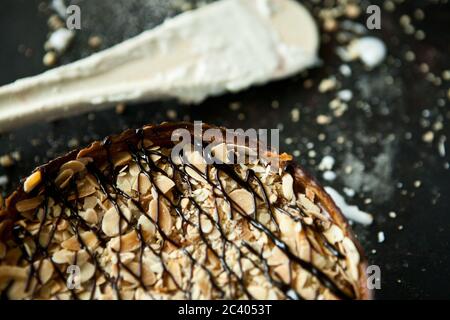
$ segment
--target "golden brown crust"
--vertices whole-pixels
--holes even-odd
[[[359,278],[358,296],[362,299],[373,299],[373,292],[367,288],[367,276],[366,274],[367,262],[360,244],[352,232],[347,220],[331,198],[317,181],[299,165],[293,161],[291,155],[283,154],[279,156],[281,164],[289,167],[294,177],[294,182],[295,190],[305,190],[306,188],[313,193],[318,202],[330,215],[333,220],[345,231],[345,235],[349,237],[355,244],[361,257],[359,265]],[[33,172],[40,171],[43,175],[55,173],[59,169],[61,165],[71,160],[84,157],[90,157],[97,161],[104,161],[107,157],[106,150],[102,146],[102,142],[97,141],[82,150],[75,150],[42,166],[39,167]],[[193,124],[188,122],[180,122],[178,123],[166,123],[159,125],[147,125],[142,128],[144,137],[161,146],[169,146],[173,145],[171,138],[172,132],[177,129],[188,129],[193,135],[194,129]],[[20,188],[11,194],[5,201],[5,206],[0,212],[0,238],[7,238],[9,234],[8,230],[17,211],[15,206],[20,200],[24,199],[28,196],[22,184]],[[118,135],[108,137],[110,145],[108,150],[112,154],[126,150],[129,144],[138,144],[139,138],[136,130],[128,130]],[[210,125],[203,125],[203,130],[211,128],[218,128]],[[225,128],[219,128],[219,129],[225,132]],[[212,141],[203,141],[207,143]]]

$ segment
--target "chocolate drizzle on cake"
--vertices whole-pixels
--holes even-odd
[[[77,265],[82,251],[88,255],[82,258],[89,262],[89,273],[93,275],[82,285],[89,294],[81,296],[76,288],[69,290],[71,299],[96,299],[100,289],[108,286],[113,290],[113,299],[125,299],[120,288],[125,275],[135,280],[136,288],[141,288],[151,299],[158,298],[152,289],[158,280],[148,270],[144,257],[147,252],[158,258],[162,271],[162,285],[160,289],[165,292],[177,291],[182,293],[182,298],[193,299],[195,269],[203,271],[211,288],[210,299],[258,299],[249,289],[248,267],[244,268],[244,263],[250,263],[254,272],[260,273],[277,292],[276,297],[288,299],[306,299],[295,286],[293,278],[300,270],[306,271],[322,290],[327,290],[335,297],[341,299],[357,298],[359,294],[351,283],[330,275],[311,261],[300,258],[281,237],[282,231],[278,216],[282,215],[294,223],[299,224],[305,233],[313,233],[317,241],[313,243],[306,237],[310,247],[319,246],[322,254],[332,255],[335,264],[331,269],[340,269],[345,263],[346,257],[343,247],[329,241],[320,222],[302,223],[309,216],[299,207],[292,203],[287,207],[281,200],[271,203],[265,184],[251,168],[246,168],[244,177],[239,171],[239,165],[223,164],[209,164],[202,170],[182,157],[174,160],[161,148],[146,147],[147,140],[144,130],[135,130],[133,138],[125,141],[126,154],[131,156],[125,164],[115,165],[111,138],[106,138],[101,145],[106,154],[106,161],[85,161],[85,174],[81,180],[75,171],[65,189],[55,183],[55,173],[41,168],[43,180],[40,187],[32,191],[27,197],[39,197],[43,200],[33,211],[33,215],[24,220],[39,221],[37,232],[30,233],[23,220],[15,219],[10,248],[19,247],[21,254],[16,265],[26,265],[28,272],[26,277],[25,298],[38,298],[40,290],[48,279],[42,279],[43,267],[54,269],[53,276],[65,285],[70,281],[66,268],[55,262],[49,250],[55,243],[54,237],[61,223],[66,223],[79,250],[73,250],[73,259],[70,264]],[[94,179],[103,200],[111,204],[118,216],[117,232],[112,236],[106,234],[99,223],[89,223],[82,216],[80,210],[83,206],[80,190],[83,180]],[[242,221],[266,236],[268,241],[260,247],[244,239],[231,239],[221,219]],[[216,207],[218,197],[229,204],[231,209],[227,217],[205,209],[204,205],[195,196],[194,183],[198,185],[199,181],[210,190]],[[119,187],[118,180],[124,169],[130,163],[137,164],[137,196],[129,194]],[[288,281],[274,271],[268,260],[265,246],[278,249],[288,260]],[[182,280],[169,264],[166,253],[176,250],[189,261],[182,272],[189,275]],[[253,212],[248,212],[239,201],[234,200],[224,182],[251,194]],[[150,206],[139,189],[141,177],[147,179],[152,187],[152,201],[156,201],[156,214],[150,214],[146,207]],[[129,240],[137,259],[134,269],[123,256],[123,251],[128,252]],[[177,233],[164,225],[164,217],[167,213],[173,221],[179,218],[180,224]],[[148,219],[156,234],[149,238],[139,221],[141,217]],[[158,180],[165,177],[174,183],[169,193],[162,190]],[[111,248],[114,261],[105,262],[98,248]],[[16,279],[9,279],[7,285],[0,286],[0,293],[10,298],[8,293]],[[198,233],[198,242],[192,244],[185,238],[194,231]],[[219,274],[211,268],[210,259],[218,260],[221,270]],[[123,203],[133,206],[139,214],[131,215],[125,211]],[[212,241],[208,235],[211,231],[218,232],[218,243]],[[53,205],[61,207],[59,215],[54,219]],[[261,215],[269,213],[269,222],[261,222]],[[195,215],[186,215],[185,206],[191,207]],[[203,248],[205,254],[200,257],[194,248]],[[292,172],[293,168],[288,163],[282,172]],[[58,299],[62,297],[56,292],[49,296]],[[218,278],[227,277],[226,286]],[[29,250],[30,239],[36,249]],[[231,264],[230,254],[236,257]],[[205,233],[206,225],[210,230]]]

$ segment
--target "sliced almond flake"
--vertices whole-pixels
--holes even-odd
[[[81,211],[79,214],[87,223],[96,225],[98,222],[98,216],[95,210],[91,208],[92,209],[88,209],[85,211]]]
[[[39,273],[39,277],[42,284],[44,284],[48,282],[51,278],[53,274],[54,270],[54,267],[52,263],[48,259],[44,259],[46,260],[43,260],[40,266]],[[39,267],[39,261],[36,261],[34,267],[37,268]]]
[[[149,241],[154,237],[156,230],[155,225],[151,222],[149,218],[144,215],[141,215],[139,218],[137,223],[138,227],[140,227],[143,233],[144,239],[145,241]]]
[[[250,192],[244,189],[237,189],[233,191],[232,191],[229,196],[234,202],[233,207],[234,207],[238,210],[248,215],[254,214],[255,208],[253,196]]]
[[[323,232],[324,235],[330,243],[334,244],[338,242],[340,242],[344,239],[344,235],[343,232],[337,225],[333,224],[329,229]]]
[[[43,202],[44,198],[43,196],[38,196],[36,197],[27,199],[17,202],[15,206],[17,211],[20,212],[24,212],[35,209]]]
[[[83,264],[80,268],[80,282],[83,283],[88,281],[94,276],[95,272],[96,269],[94,265],[88,262],[88,263]]]
[[[148,177],[145,175],[141,173],[142,174],[139,174],[138,178],[139,192],[142,194],[147,194],[151,187],[151,183]]]
[[[207,183],[207,180],[195,170],[189,167],[186,167],[185,170],[188,175],[195,180],[203,183]]]
[[[61,249],[63,250],[58,251],[53,254],[52,259],[55,263],[60,264],[71,264],[74,262],[75,252],[65,249]]]
[[[295,232],[295,224],[293,220],[286,214],[277,210],[275,210],[275,215],[276,221],[277,221],[280,228],[282,235],[287,236],[292,236]]]
[[[68,169],[74,171],[72,172],[77,173],[83,171],[85,168],[85,163],[79,160],[72,160],[64,164],[60,167],[60,172],[62,172]]]
[[[9,288],[7,294],[8,294],[8,298],[12,300],[20,300],[25,298],[30,295],[31,291],[32,293],[36,284],[36,280],[33,278],[31,281],[31,285],[28,284],[26,280],[18,281],[14,281],[10,287]]]
[[[171,260],[168,263],[167,267],[169,271],[172,275],[174,279],[171,277],[167,276],[167,285],[169,289],[170,290],[174,290],[177,288],[175,282],[174,284],[174,280],[175,280],[178,285],[182,285],[182,274],[180,266],[178,262],[179,261]]]
[[[69,226],[69,224],[67,220],[63,219],[62,218],[60,222],[57,226],[57,230],[60,231],[62,231],[66,230]]]
[[[83,208],[84,210],[91,209],[95,208],[97,204],[97,197],[93,196],[89,196],[91,197],[85,197],[83,201],[84,201]]]
[[[311,261],[311,247],[309,242],[304,232],[302,231],[296,234],[296,241],[297,253],[298,257],[303,260],[309,262]]]
[[[131,176],[135,177],[138,176],[141,170],[139,166],[136,162],[132,162],[128,167],[128,170]]]
[[[305,193],[307,198],[312,202],[314,202],[315,198],[315,192],[310,188],[306,187]]]
[[[78,198],[78,199],[82,199],[95,193],[96,192],[96,188],[92,185],[88,183],[80,186],[77,186],[78,192],[78,194],[71,194],[68,198],[69,201],[72,201]]]
[[[206,171],[206,162],[202,155],[197,151],[191,152],[187,151],[186,153],[186,157],[189,163],[198,169],[200,172],[205,173]]]
[[[76,259],[77,264],[82,265],[87,262],[90,258],[90,256],[87,250],[83,249],[75,253]]]
[[[131,154],[127,152],[119,152],[114,155],[112,160],[114,167],[122,166],[128,164],[132,159]]]
[[[294,194],[293,187],[293,183],[294,181],[291,175],[287,173],[283,175],[282,180],[282,189],[284,197],[288,200],[292,200]]]
[[[120,176],[117,177],[117,187],[125,193],[127,194],[131,194],[132,190],[132,182],[131,177],[127,174]]]
[[[90,231],[84,231],[86,232],[82,232],[80,235],[83,241],[90,250],[95,250],[98,246],[99,245],[99,241],[97,237],[94,232]]]
[[[26,179],[24,183],[24,190],[26,193],[30,193],[42,180],[42,175],[40,171],[39,170],[35,172]]]
[[[250,285],[247,289],[249,292],[255,299],[260,300],[266,300],[268,292],[267,289],[259,285]]]
[[[76,236],[72,236],[72,237],[66,240],[61,243],[61,247],[65,249],[73,251],[77,251],[81,249],[81,246],[79,242],[78,241]]]
[[[209,218],[204,215],[202,215],[200,221],[201,219],[201,230],[206,234],[210,233],[213,229],[213,225]]]
[[[120,220],[120,216],[115,207],[111,207],[104,215],[102,221],[102,231],[109,237],[113,237],[118,235],[120,231],[120,225],[119,227]]]
[[[55,180],[55,184],[61,189],[63,189],[67,187],[74,174],[74,171],[70,169],[67,169],[63,171],[59,173],[59,174]]]
[[[275,246],[271,251],[271,255],[267,258],[268,265],[273,266],[284,264],[287,264],[289,261],[288,257],[286,255],[282,250]]]
[[[22,279],[26,279],[29,273],[28,268],[17,267],[17,266],[0,265],[0,279],[6,278],[7,279],[15,279],[19,280]]]
[[[278,266],[274,269],[274,273],[279,276],[282,281],[286,284],[290,284],[291,280],[289,264],[285,263]]]
[[[139,248],[141,243],[135,230],[131,231],[125,235],[113,238],[110,242],[110,247],[116,251],[125,252],[133,251]]]
[[[212,155],[221,162],[225,164],[230,162],[229,155],[229,151],[227,145],[224,143],[220,143],[212,148],[211,151],[212,151]]]
[[[359,252],[356,247],[352,240],[348,239],[350,238],[345,237],[342,242],[346,255],[346,257],[348,262],[349,270],[351,276],[354,281],[358,281],[359,277],[359,273],[358,268],[360,260],[360,257]]]
[[[159,216],[158,223],[162,230],[166,235],[170,235],[172,228],[173,224],[173,220],[169,210],[165,205],[161,203],[160,206]]]
[[[175,184],[171,179],[164,175],[160,175],[156,176],[154,181],[159,190],[164,194],[165,194],[175,186]]]

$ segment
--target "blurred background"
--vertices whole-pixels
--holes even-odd
[[[281,130],[281,150],[290,153],[325,185],[332,187],[344,196],[346,201],[373,215],[374,221],[370,226],[354,225],[354,229],[367,253],[370,263],[381,267],[381,290],[375,291],[378,299],[413,299],[448,298],[450,294],[450,207],[448,199],[450,190],[449,152],[450,85],[450,4],[446,1],[376,1],[312,0],[302,2],[313,14],[321,30],[320,66],[291,78],[248,90],[242,93],[210,99],[198,106],[187,106],[171,101],[134,105],[120,105],[104,111],[86,114],[49,123],[38,123],[0,135],[0,192],[6,197],[34,167],[72,149],[85,146],[92,141],[126,129],[163,121],[196,120],[232,128],[277,128]],[[111,46],[159,24],[167,18],[213,1],[163,0],[73,0],[65,3],[79,5],[82,11],[82,29],[77,31],[66,52],[58,57],[45,57],[44,45],[53,29],[58,27],[57,11],[48,0],[2,0],[0,6],[0,86],[20,78],[38,74],[54,66],[69,63]],[[350,41],[369,35],[381,39],[387,48],[387,55],[381,64],[370,70],[360,61],[344,62],[337,53],[337,49]],[[366,7],[373,3],[381,8],[381,30],[366,30]]]

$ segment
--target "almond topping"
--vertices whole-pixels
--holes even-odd
[[[284,197],[288,200],[292,200],[294,192],[293,189],[293,179],[291,175],[289,174],[285,174],[282,178],[282,189]]]
[[[253,214],[255,210],[255,206],[254,201],[252,194],[248,191],[244,189],[237,189],[233,191],[232,191],[229,196],[235,202],[231,205],[239,211],[248,215]]]
[[[27,199],[17,202],[15,206],[17,211],[22,213],[23,212],[29,211],[35,209],[43,202],[44,198],[43,196],[40,196],[28,199]]]
[[[94,276],[95,272],[96,269],[94,265],[90,263],[86,263],[82,265],[80,269],[80,282],[83,283],[89,280]]]
[[[26,193],[30,193],[41,181],[42,179],[42,175],[40,171],[39,170],[35,172],[26,179],[24,183],[24,190]]]
[[[175,186],[175,184],[171,179],[164,175],[160,175],[155,177],[155,183],[159,190],[164,194],[165,194],[171,189]]]
[[[75,253],[66,249],[65,249],[58,251],[53,254],[52,259],[55,263],[60,264],[72,264],[74,261]]]
[[[126,252],[133,251],[140,247],[140,241],[137,234],[135,230],[134,230],[125,235],[113,238],[110,242],[111,248],[115,250],[115,251]]]
[[[74,171],[70,169],[66,169],[59,174],[55,180],[55,183],[59,188],[64,189],[69,184],[70,180],[73,176],[74,175]]]
[[[112,160],[114,167],[122,166],[125,165],[131,161],[132,159],[131,155],[127,152],[120,152],[116,154],[115,154]]]
[[[62,165],[60,169],[61,172],[67,170],[65,169],[69,169],[76,173],[83,171],[85,168],[85,164],[79,160],[72,160]]]
[[[120,217],[115,208],[116,207],[111,207],[104,215],[102,221],[102,231],[109,237],[113,237],[118,235],[119,233],[119,227]]]

